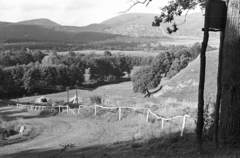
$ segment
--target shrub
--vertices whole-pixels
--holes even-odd
[[[102,101],[101,102],[102,98],[102,97],[98,95],[92,95],[94,96],[90,96],[90,104],[99,104],[100,105]]]
[[[18,134],[18,132],[21,126],[21,120],[17,119],[18,120],[9,119],[11,118],[6,118],[1,116],[0,119],[0,140],[3,139],[4,139],[12,135]]]

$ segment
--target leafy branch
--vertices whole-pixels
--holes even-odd
[[[185,10],[186,12],[184,17],[184,21],[180,24],[173,23],[172,28],[168,27],[167,28],[167,32],[170,34],[174,32],[177,32],[178,28],[178,26],[183,24],[186,22],[186,18],[190,10],[194,10],[199,5],[202,10],[205,8],[206,4],[206,0],[171,0],[169,3],[162,8],[161,9],[162,11],[160,15],[154,17],[154,21],[152,22],[152,26],[157,27],[159,27],[161,23],[172,23],[172,20],[173,22],[175,16],[181,16]],[[152,0],[148,0],[140,1],[138,0],[134,1],[132,0],[130,1],[134,3],[125,11],[120,13],[124,13],[130,10],[135,6],[139,4],[143,4],[147,6],[148,6],[151,1],[152,3]]]

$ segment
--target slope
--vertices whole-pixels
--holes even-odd
[[[26,25],[36,25],[46,27],[56,27],[61,26],[61,25],[54,22],[48,19],[43,18],[37,19],[22,21],[15,24]]]
[[[36,25],[24,25],[16,24],[18,25],[12,24],[8,24],[10,25],[0,26],[0,33],[1,31],[0,37],[0,41],[4,42],[8,42],[8,43],[16,41],[18,42],[33,41],[42,41],[47,42],[45,41],[58,42],[75,42],[86,43],[96,41],[112,39],[120,35],[115,35],[107,33],[95,32],[85,32],[73,33],[58,31],[53,28],[48,28]]]
[[[174,98],[181,101],[184,100],[193,101],[197,101],[198,89],[199,78],[200,68],[200,61],[199,57],[193,61],[184,69],[171,79],[165,84],[164,85],[162,90],[154,95],[156,97],[165,98],[163,99],[170,98]],[[213,51],[207,52],[206,57],[206,67],[205,88],[205,97],[209,98],[210,97],[214,98],[216,94],[217,78],[218,56],[218,50]]]
[[[203,26],[203,22],[204,18],[202,12],[197,12],[199,13],[193,13],[188,15],[185,23],[183,23],[185,19],[185,17],[184,16],[178,17],[175,18],[175,22],[182,25],[179,25],[179,31],[176,33],[172,35],[167,34],[165,30],[166,30],[167,27],[173,25],[168,23],[163,24],[162,23],[160,27],[152,27],[152,22],[154,21],[154,17],[159,15],[158,14],[138,13],[131,13],[123,14],[119,16],[112,18],[101,23],[102,24],[110,25],[112,27],[104,31],[111,33],[116,33],[126,35],[139,37],[140,36],[158,37],[179,36],[193,36],[198,37],[200,33],[202,35],[201,30]]]

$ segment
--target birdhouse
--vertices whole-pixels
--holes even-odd
[[[217,0],[211,0],[210,11],[210,16],[209,29],[220,30],[224,29],[226,21],[225,20],[227,8],[226,3],[225,1]]]

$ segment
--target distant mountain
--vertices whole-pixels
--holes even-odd
[[[162,27],[152,27],[152,23],[155,16],[157,16],[157,14],[139,13],[126,13],[128,14],[123,14],[119,16],[112,18],[101,23],[101,24],[105,24],[110,26],[110,28],[104,30],[107,31],[105,32],[116,34],[120,34],[135,37],[167,37],[170,35],[166,34],[166,33]]]
[[[105,29],[110,28],[110,26],[103,24],[93,24],[86,26],[82,27],[70,26],[65,26],[55,27],[54,29],[57,31],[69,32],[73,33],[86,32],[100,32],[104,33],[105,31]]]
[[[37,42],[35,41],[43,42],[41,41],[48,42],[46,41],[57,42],[64,42],[77,43],[75,42],[82,43],[86,43],[98,41],[102,41],[112,39],[119,36],[119,35],[101,32],[73,32],[75,33],[59,31],[54,27],[48,27],[36,25],[30,25],[10,24],[5,24],[0,23],[0,33],[1,31],[0,38],[0,42],[5,42],[9,43],[14,42],[26,42],[32,41]]]
[[[61,25],[54,22],[48,19],[42,18],[40,19],[36,19],[32,20],[22,21],[15,24],[26,25],[36,25],[46,27],[57,27],[61,26]]]
[[[204,18],[202,12],[197,12],[199,13],[188,14],[186,18],[186,22],[184,24],[185,16],[176,17],[174,22],[176,22],[176,24],[180,24],[177,33],[170,35],[166,33],[166,28],[172,25],[173,24],[168,23],[164,23],[159,27],[152,27],[152,22],[154,21],[154,17],[159,15],[158,14],[138,13],[131,13],[123,14],[113,18],[107,20],[101,23],[102,24],[109,25],[110,27],[105,29],[105,31],[109,33],[126,35],[136,37],[161,37],[182,36],[193,36],[197,37],[202,36],[202,30]]]
[[[155,16],[159,16],[157,14],[139,13],[127,13],[114,17],[103,22],[99,24],[93,24],[86,26],[82,27],[72,26],[63,26],[52,21],[48,19],[40,18],[42,19],[36,19],[18,22],[16,23],[0,22],[0,41],[31,41],[53,41],[62,42],[66,41],[77,42],[86,42],[100,40],[105,40],[114,38],[118,36],[143,37],[157,38],[187,36],[201,37],[203,35],[202,31],[204,16],[203,18],[202,13],[196,13],[188,15],[185,23],[183,23],[185,16],[175,18],[175,22],[178,24],[179,30],[175,33],[170,35],[166,32],[166,28],[173,24],[163,24],[159,27],[152,27],[152,23]]]

